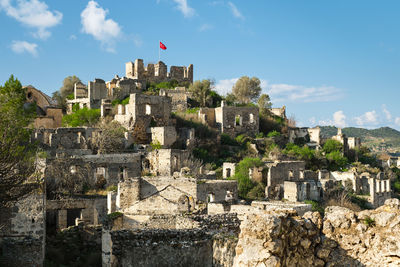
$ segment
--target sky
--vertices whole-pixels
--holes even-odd
[[[242,76],[259,77],[263,92],[269,94],[274,107],[286,106],[287,115],[295,118],[299,126],[334,125],[340,127],[356,127],[373,128],[388,126],[400,130],[400,111],[398,104],[400,97],[400,1],[339,0],[333,1],[309,0],[305,1],[235,0],[228,1],[196,0],[63,1],[49,0],[0,0],[0,83],[2,84],[13,74],[25,85],[32,85],[49,95],[61,87],[63,79],[70,75],[76,75],[85,83],[96,78],[110,80],[117,74],[124,77],[126,62],[141,58],[146,64],[158,62],[159,40],[167,46],[167,50],[161,52],[161,60],[168,65],[185,66],[194,64],[194,80],[211,79],[216,80],[215,89],[222,94],[228,93],[237,79]]]

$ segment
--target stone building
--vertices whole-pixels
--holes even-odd
[[[129,130],[133,130],[134,137],[134,142],[142,144],[145,143],[149,143],[149,137],[146,130],[151,127],[170,126],[171,103],[171,99],[167,97],[138,94],[131,94],[130,97],[129,104],[125,105],[118,105],[118,114],[113,118]]]
[[[171,98],[172,112],[183,111],[185,111],[188,107],[188,100],[190,95],[188,91],[187,91],[185,87],[177,87],[174,89],[160,89],[159,95],[162,96],[170,97]]]
[[[280,117],[284,119],[286,119],[286,108],[287,107],[283,106],[280,108],[273,108],[267,109],[274,115]]]
[[[303,127],[302,128],[296,127],[291,127],[288,129],[289,141],[291,143],[298,143],[296,142],[304,143],[308,146],[312,148],[319,148],[321,144],[320,128],[318,127],[313,128]]]
[[[186,150],[172,149],[158,149],[148,152],[142,162],[143,173],[144,172],[157,176],[172,176],[176,172],[180,172],[181,168],[185,167],[185,162],[189,157],[190,152]]]
[[[221,107],[215,108],[201,108],[198,114],[199,118],[202,122],[218,129],[222,133],[228,134],[229,136],[234,137],[237,135],[245,133],[249,135],[256,135],[259,131],[259,111],[257,107],[243,107],[227,106],[224,100],[221,103]]]
[[[237,188],[237,181],[211,180],[200,180],[182,175],[172,177],[168,176],[142,177],[126,179],[118,184],[118,192],[115,203],[115,210],[124,213],[124,227],[129,229],[136,226],[144,221],[148,220],[155,215],[175,215],[197,210],[197,206],[199,202],[205,203],[209,202],[216,203],[221,203],[228,200],[234,202],[238,199]]]
[[[297,180],[304,179],[305,161],[281,161],[279,162],[266,162],[265,165],[268,169],[266,180],[265,196],[271,199],[282,199],[284,190],[284,181],[293,181]]]
[[[237,163],[224,162],[223,165],[223,178],[229,178],[235,174],[236,164]]]
[[[312,180],[300,180],[296,181],[284,181],[284,199],[293,202],[301,202],[306,200],[310,200],[319,201],[323,198],[323,189],[321,185],[318,181]]]
[[[183,67],[173,66],[170,67],[170,72],[169,72],[166,64],[161,61],[155,64],[149,64],[145,67],[142,59],[136,59],[135,63],[131,62],[126,62],[126,77],[132,79],[136,82],[142,84],[142,88],[145,88],[146,84],[151,82],[158,83],[170,81],[175,80],[180,83],[186,82],[193,83],[193,65],[191,64],[187,67],[181,66]]]
[[[56,128],[61,127],[62,123],[62,109],[58,107],[54,101],[50,97],[39,90],[30,85],[25,87],[26,89],[26,99],[27,103],[35,103],[36,105],[37,116],[34,121],[33,125],[36,129],[43,128]]]

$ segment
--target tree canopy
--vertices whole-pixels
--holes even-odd
[[[28,126],[33,120],[36,113],[36,104],[27,104],[25,95],[26,91],[18,80],[11,76],[4,86],[0,86],[0,180],[0,205],[6,205],[11,203],[30,193],[36,183],[30,180],[35,171],[35,163],[37,147],[29,141],[32,131]]]
[[[63,110],[65,113],[66,109],[66,99],[71,98],[73,93],[74,93],[74,84],[81,81],[77,76],[73,75],[74,76],[69,76],[65,78],[64,78],[62,87],[57,91],[53,93],[53,98],[57,103]]]
[[[201,107],[206,107],[208,103],[212,100],[212,96],[211,94],[212,92],[211,87],[213,86],[213,82],[210,80],[204,79],[206,80],[199,81],[201,80],[195,81],[191,86],[190,84],[189,90],[192,94],[193,95],[193,99],[197,101]]]
[[[246,104],[253,102],[258,98],[261,92],[260,80],[256,77],[249,78],[248,76],[242,76],[235,84],[232,89],[232,93],[235,97],[235,98],[239,103]]]
[[[258,104],[260,111],[260,113],[264,112],[265,110],[271,108],[272,106],[272,102],[271,104],[270,98],[268,94],[263,94],[258,98],[257,103]]]

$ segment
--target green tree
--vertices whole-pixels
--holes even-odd
[[[63,124],[63,125],[72,127],[87,126],[94,126],[99,120],[101,115],[100,113],[100,109],[89,109],[85,107],[81,109],[73,107],[73,113],[66,115],[64,115],[62,120]]]
[[[336,151],[342,152],[343,150],[343,146],[339,141],[331,139],[330,139],[326,141],[323,147],[323,151],[328,154],[329,153]]]
[[[251,102],[254,102],[259,96],[261,91],[260,80],[256,77],[249,78],[248,76],[242,76],[235,84],[232,89],[232,92],[238,102],[243,104],[247,104]]]
[[[263,165],[263,162],[258,158],[253,158],[247,157],[240,161],[235,169],[235,174],[232,179],[236,179],[238,182],[238,186],[239,196],[242,198],[248,198],[248,194],[256,185],[256,183],[255,183],[250,180],[249,173],[249,169],[255,167],[259,167]]]
[[[263,94],[258,98],[257,103],[258,104],[260,113],[266,112],[266,110],[272,107],[272,102],[271,104],[270,98],[268,94]]]
[[[26,90],[17,79],[11,76],[4,86],[0,86],[0,180],[0,206],[5,206],[17,200],[30,193],[38,184],[34,177],[36,164],[35,164],[37,148],[36,145],[31,143],[30,140],[32,129],[28,127],[33,120],[36,114],[36,104],[26,104]]]
[[[65,78],[64,78],[62,87],[58,91],[54,92],[52,96],[55,101],[57,102],[58,106],[62,108],[64,113],[65,112],[66,112],[67,105],[66,104],[66,100],[72,96],[73,97],[75,83],[80,82],[82,81],[76,76],[74,74],[73,76],[69,76]]]
[[[348,159],[344,156],[342,154],[340,151],[334,151],[327,154],[326,155],[327,160],[328,158],[329,163],[328,168],[333,171],[338,170],[345,168],[348,163]]]
[[[211,87],[213,86],[213,82],[210,80],[204,80],[200,81],[198,80],[193,83],[189,88],[189,90],[192,94],[194,99],[195,100],[199,103],[201,107],[206,107],[209,102],[210,102],[212,98],[211,92]]]

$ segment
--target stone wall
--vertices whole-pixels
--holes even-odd
[[[178,87],[174,89],[160,89],[160,96],[166,96],[171,98],[172,112],[183,111],[185,111],[188,107],[188,101],[189,93],[186,89],[185,87]]]
[[[146,159],[143,164],[144,164],[143,170],[155,175],[166,176],[173,175],[174,172],[180,172],[181,168],[184,167],[184,161],[189,157],[189,151],[184,150],[172,149],[157,149],[150,152],[146,155]]]
[[[152,127],[150,128],[151,134],[151,140],[154,144],[158,143],[164,148],[169,148],[176,141],[177,137],[177,133],[175,127],[171,126],[167,126],[163,127]]]
[[[199,180],[197,187],[197,200],[204,202],[210,202],[208,201],[216,202],[235,201],[238,199],[237,180]],[[209,199],[212,198],[213,200]]]
[[[47,214],[47,222],[49,226],[50,226],[55,228],[50,230],[60,230],[66,228],[70,226],[74,226],[77,218],[87,224],[92,224],[96,225],[102,223],[107,213],[107,197],[100,197],[98,198],[65,199],[63,200],[47,200],[46,208]]]
[[[227,106],[222,100],[221,107],[215,108],[215,121],[217,126],[222,133],[225,133],[233,137],[244,133],[248,135],[254,135],[258,133],[259,129],[259,112],[257,107],[241,107]]]
[[[156,266],[197,266],[201,267],[208,266],[212,266],[213,243],[212,238],[208,233],[202,230],[194,229],[192,230],[129,230],[112,231],[108,233],[103,233],[103,244],[107,243],[107,247],[110,248],[111,252],[105,250],[105,246],[103,245],[103,266],[122,266],[126,267],[135,266],[151,267]]]
[[[46,230],[45,225],[45,197],[41,193],[34,192],[16,203],[13,208],[4,208],[0,209],[1,214],[0,225],[0,265],[3,266],[1,261],[5,262],[4,266],[40,266],[43,264],[44,254],[45,234]]]
[[[171,66],[169,74],[166,65],[161,61],[155,64],[149,64],[145,67],[142,59],[136,59],[135,63],[131,62],[126,63],[126,77],[131,78],[140,82],[145,85],[152,82],[157,83],[175,80],[180,83],[185,82],[193,83],[193,65],[191,64],[187,67],[181,66],[183,67]]]
[[[308,200],[320,201],[323,197],[322,193],[322,189],[321,185],[317,182],[313,180],[306,181],[284,181],[284,199],[288,200],[292,202],[299,202],[303,201]]]
[[[139,144],[149,143],[147,129],[150,127],[170,126],[171,103],[171,99],[167,97],[138,94],[131,94],[130,96],[129,103],[123,108],[119,108],[117,115],[115,115],[114,120],[120,122],[123,126],[129,130],[133,130],[135,143],[141,143]]]

